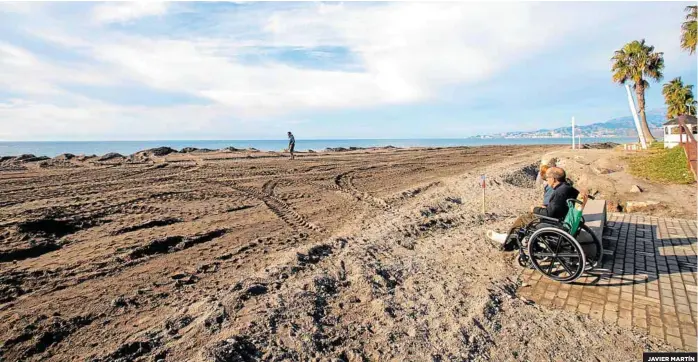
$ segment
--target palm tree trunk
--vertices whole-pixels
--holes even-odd
[[[640,116],[640,121],[643,132],[645,136],[646,141],[650,144],[657,141],[656,140],[651,133],[647,123],[645,109],[645,105],[644,88],[641,84],[637,84],[636,89],[638,105]]]

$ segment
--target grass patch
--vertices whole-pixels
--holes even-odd
[[[661,142],[657,142],[645,151],[629,157],[628,161],[629,165],[629,173],[637,177],[646,179],[653,182],[679,184],[687,184],[694,183],[695,179],[693,174],[689,168],[686,156],[682,147],[678,146],[670,149],[664,149]]]

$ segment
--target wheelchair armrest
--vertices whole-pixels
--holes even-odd
[[[533,216],[542,220],[553,222],[559,224],[561,221],[558,219],[551,217],[541,215],[537,214],[534,213]]]

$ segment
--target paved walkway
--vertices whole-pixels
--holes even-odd
[[[584,314],[626,327],[633,325],[663,339],[670,344],[685,350],[696,351],[697,303],[696,265],[697,261],[696,222],[691,220],[669,219],[630,214],[610,213],[604,233],[604,243],[616,254],[612,257],[606,255],[602,268],[578,279],[575,283],[563,284],[544,277],[535,270],[527,269],[522,274],[523,282],[529,285],[519,289],[519,294],[542,305]]]

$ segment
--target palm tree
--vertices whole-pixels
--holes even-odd
[[[696,115],[696,101],[694,98],[692,91],[693,85],[684,85],[680,77],[678,77],[663,85],[662,93],[665,99],[665,102],[667,106],[667,119],[672,119],[681,115]]]
[[[644,38],[640,41],[636,40],[626,44],[622,49],[615,51],[612,61],[613,81],[623,85],[627,82],[632,82],[636,95],[639,110],[641,127],[649,144],[655,141],[650,131],[646,120],[645,105],[645,89],[649,88],[649,83],[646,79],[660,81],[663,76],[662,71],[664,67],[663,52],[654,52],[654,46],[646,45]]]
[[[693,6],[686,6],[685,11],[689,13],[686,16],[686,20],[681,27],[682,31],[681,38],[681,49],[688,50],[691,55],[695,52],[696,47],[697,33],[698,6]]]

